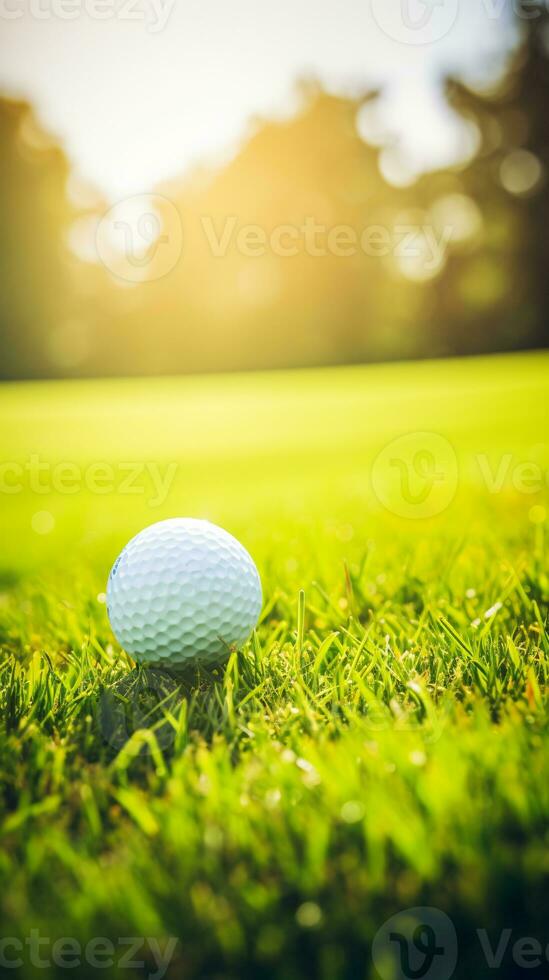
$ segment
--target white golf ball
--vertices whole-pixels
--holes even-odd
[[[228,532],[204,520],[183,518],[163,521],[146,528],[131,540],[114,563],[110,573],[107,588],[107,611],[113,631],[120,644],[136,661],[162,667],[180,668],[191,663],[216,664],[227,658],[231,647],[244,643],[256,625],[262,606],[261,582],[256,566],[245,548]]]

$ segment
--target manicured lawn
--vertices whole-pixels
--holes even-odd
[[[390,966],[391,943],[377,933],[394,914],[426,905],[450,916],[458,938],[456,977],[518,977],[514,942],[528,935],[547,945],[546,903],[549,868],[549,744],[547,708],[549,572],[546,537],[549,502],[549,357],[536,354],[465,361],[212,378],[15,385],[1,389],[0,714],[1,935],[22,941],[0,950],[5,959],[21,961],[7,976],[65,976],[72,956],[77,976],[161,976],[154,960],[166,949],[166,977],[213,980],[400,977]],[[205,516],[239,536],[256,560],[263,580],[265,604],[258,630],[247,645],[216,671],[175,679],[136,669],[110,633],[103,596],[109,567],[126,540],[147,524],[175,515]],[[514,929],[498,969],[490,968],[484,947],[496,948],[504,928]],[[123,968],[130,947],[119,939],[151,936],[132,957],[145,965]],[[47,939],[39,955],[51,963],[50,974],[33,961],[32,929]],[[110,938],[99,969],[86,943],[95,937]],[[82,947],[62,961],[54,943],[69,936]]]

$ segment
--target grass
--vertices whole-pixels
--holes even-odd
[[[5,386],[1,393],[3,477],[16,491],[3,494],[0,615],[1,936],[22,940],[0,952],[20,965],[2,968],[9,977],[63,976],[79,955],[78,977],[159,976],[224,980],[331,980],[402,976],[387,957],[394,945],[373,940],[391,915],[425,905],[448,913],[458,936],[457,976],[522,976],[512,944],[527,935],[547,944],[545,902],[549,871],[549,746],[547,706],[549,576],[546,550],[547,474],[549,470],[547,357],[539,354],[455,362],[240,377]],[[234,532],[256,557],[264,582],[265,606],[256,634],[223,668],[178,679],[138,669],[117,646],[107,624],[103,593],[110,564],[125,541],[144,525],[176,514],[207,516]],[[405,519],[393,457],[410,451],[392,441],[410,433],[413,466],[423,448],[439,452],[430,432],[446,440],[437,467],[455,475],[455,494],[444,481]],[[486,930],[493,950],[504,928],[513,929],[495,974],[476,930]],[[86,943],[100,936],[113,941],[96,964]],[[55,943],[65,936],[81,945],[64,960]],[[47,940],[39,949],[50,968],[37,967],[32,930]],[[412,500],[419,501],[424,469],[412,471]],[[126,967],[129,937],[148,937]],[[162,500],[154,478],[174,472]],[[131,493],[122,482],[139,464]]]

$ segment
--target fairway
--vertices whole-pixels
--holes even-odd
[[[505,925],[514,925],[496,977],[516,977],[511,944],[524,936],[546,936],[549,794],[547,705],[549,579],[546,536],[549,505],[549,357],[541,353],[464,360],[227,376],[10,384],[0,390],[1,463],[0,644],[2,934],[22,941],[5,955],[22,962],[7,975],[36,976],[26,939],[34,928],[50,940],[44,958],[59,937],[73,937],[82,951],[90,937],[110,937],[100,975],[218,980],[394,979],[383,929],[385,921],[407,909],[428,907],[450,916],[459,949],[459,977],[494,976],[477,931],[487,930],[493,950]],[[233,533],[251,553],[262,575],[264,606],[258,629],[224,667],[173,680],[140,670],[118,647],[109,628],[104,596],[109,568],[126,541],[148,524],[174,516],[205,517]],[[133,957],[145,965],[124,967],[119,937],[154,937]],[[82,952],[77,976],[97,975]],[[67,972],[53,958],[52,976]]]
[[[6,573],[31,570],[43,564],[94,566],[104,578],[116,549],[145,525],[175,515],[204,516],[229,528],[268,565],[292,558],[307,576],[305,565],[329,562],[362,553],[368,537],[390,545],[408,538],[419,545],[425,533],[478,531],[478,524],[497,533],[485,513],[517,512],[515,531],[524,533],[529,508],[548,488],[549,358],[545,355],[522,355],[415,364],[192,378],[73,382],[4,385],[0,393],[2,466],[2,568]],[[446,439],[457,458],[459,477],[455,499],[435,523],[400,521],[382,506],[372,485],[372,467],[380,451],[407,433],[435,433]],[[515,469],[527,462],[538,468],[526,492],[516,492]],[[56,531],[42,535],[32,530],[32,516],[43,510],[52,515]],[[285,575],[277,585],[301,588],[306,580]]]

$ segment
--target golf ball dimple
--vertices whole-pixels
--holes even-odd
[[[117,558],[110,572],[107,588],[107,610],[112,629],[119,643],[136,661],[160,667],[182,667],[193,663],[216,664],[227,658],[232,647],[242,644],[249,636],[258,620],[262,604],[261,582],[256,566],[245,548],[228,532],[204,520],[178,518],[157,523],[146,528],[132,539]]]

